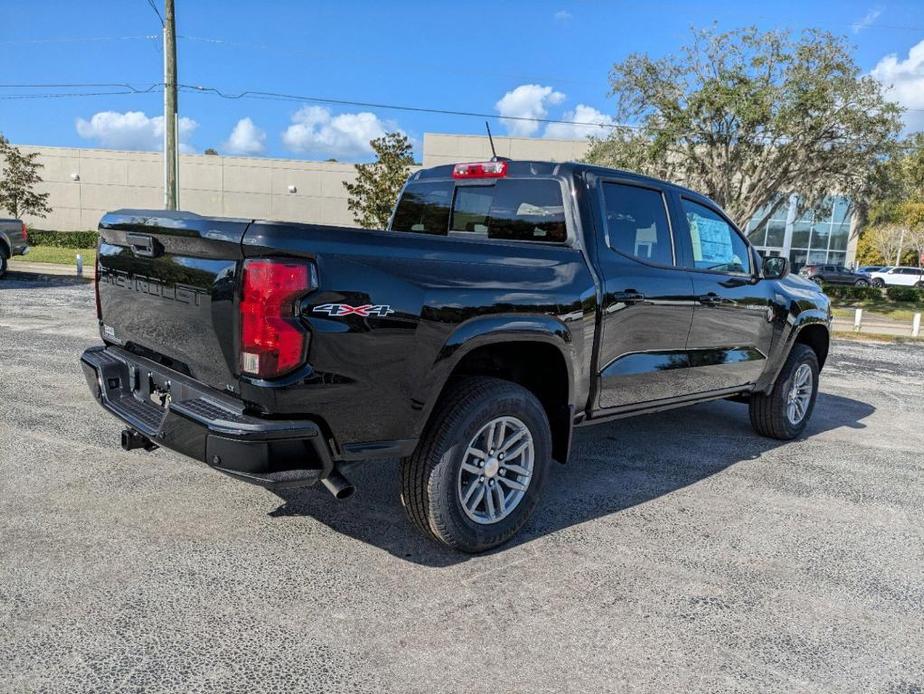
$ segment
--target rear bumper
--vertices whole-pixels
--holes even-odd
[[[205,463],[222,472],[262,486],[277,488],[313,485],[332,474],[334,467],[328,446],[319,426],[311,420],[283,420],[259,418],[245,413],[241,404],[218,394],[195,380],[168,369],[157,363],[115,347],[92,347],[82,354],[81,363],[89,388],[103,408],[158,446],[168,448]],[[156,399],[162,399],[167,405],[156,404]]]

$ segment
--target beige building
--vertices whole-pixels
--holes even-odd
[[[353,223],[343,182],[353,180],[356,173],[352,164],[283,159],[205,155],[180,155],[180,209],[207,215],[288,220],[337,225],[349,225]],[[49,203],[53,211],[45,218],[26,218],[27,224],[38,229],[61,230],[87,230],[96,228],[100,218],[107,211],[122,208],[163,208],[163,159],[161,153],[74,148],[21,146],[24,152],[37,152],[44,167],[42,189],[51,194]],[[423,166],[490,158],[491,153],[487,138],[482,136],[427,134],[423,141]],[[495,137],[497,154],[507,157],[563,161],[581,158],[587,143],[580,141]]]
[[[336,225],[353,225],[343,182],[353,180],[356,172],[352,164],[267,158],[196,155],[180,155],[180,208],[205,215],[287,220]],[[52,213],[45,219],[25,218],[33,228],[59,230],[94,230],[104,212],[120,208],[163,208],[163,159],[160,153],[91,149],[23,146],[22,150],[38,152],[44,167],[42,188],[51,193]],[[764,254],[788,256],[797,268],[806,263],[851,264],[855,259],[858,230],[855,218],[850,220],[844,199],[836,197],[831,210],[810,211],[797,218],[794,201],[759,229],[746,225],[750,239]],[[429,134],[423,136],[422,161],[424,167],[491,158],[491,149],[486,136]],[[495,137],[496,154],[509,158],[557,161],[580,160],[587,151],[588,141]]]

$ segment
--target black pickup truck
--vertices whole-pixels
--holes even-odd
[[[269,487],[323,485],[340,498],[353,492],[342,471],[346,462],[401,457],[402,500],[412,521],[423,533],[462,551],[484,551],[512,537],[536,507],[550,461],[567,462],[574,427],[720,398],[748,402],[752,426],[762,435],[788,440],[801,434],[811,414],[829,346],[830,304],[815,284],[790,274],[785,258],[761,258],[731,221],[707,197],[659,180],[583,164],[494,160],[419,170],[406,183],[387,230],[375,231],[295,223],[209,218],[187,213],[120,210],[101,219],[96,305],[103,345],[86,350],[81,362],[94,397],[127,425],[121,436],[125,449],[167,447],[231,475]]]

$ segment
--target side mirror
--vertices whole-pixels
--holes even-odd
[[[765,258],[762,265],[762,274],[764,279],[781,279],[788,275],[790,270],[789,262],[787,258],[778,256],[774,256]]]

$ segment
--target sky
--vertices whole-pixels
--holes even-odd
[[[613,123],[607,78],[610,67],[635,51],[658,57],[675,52],[689,40],[691,29],[716,25],[721,31],[751,25],[797,31],[813,26],[847,36],[859,66],[889,88],[889,97],[910,108],[905,117],[906,131],[924,130],[924,2],[819,1],[744,3],[525,0],[521,2],[423,2],[176,0],[179,84],[190,86],[179,93],[180,137],[183,152],[199,152],[212,147],[223,154],[323,160],[369,161],[369,140],[393,129],[409,135],[419,160],[424,132],[484,134],[484,118],[387,109],[385,105],[493,114],[492,131],[516,136],[578,138],[600,131],[594,127],[503,119],[505,115],[593,123]],[[160,20],[148,0],[94,0],[90,2],[0,0],[0,50],[4,56],[0,82],[0,130],[12,143],[159,151],[163,145],[163,92],[150,86],[164,80]],[[311,102],[306,97],[364,103],[368,106]],[[223,99],[212,89],[231,97],[249,91],[265,94]],[[101,85],[30,88],[26,85]],[[162,12],[163,0],[149,0]]]

